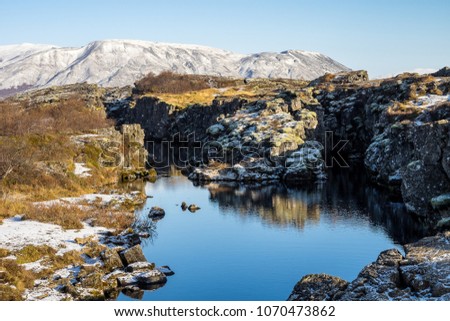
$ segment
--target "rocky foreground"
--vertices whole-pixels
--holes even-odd
[[[351,282],[325,274],[313,274],[304,276],[295,286],[288,300],[295,301],[309,301],[336,300],[340,301],[377,300],[450,300],[450,231],[434,236],[424,238],[417,242],[405,246],[405,257],[396,249],[382,251],[376,261],[364,267],[356,279]]]
[[[89,236],[85,238],[76,238],[75,240],[86,253],[83,255],[84,263],[67,266],[55,271],[52,276],[40,279],[34,281],[34,287],[25,291],[24,300],[107,300],[116,299],[121,293],[136,299],[142,299],[145,290],[154,290],[164,285],[167,280],[166,276],[175,274],[168,266],[156,267],[154,263],[148,262],[142,251],[139,235],[129,231],[125,231],[119,235],[115,236],[108,232]],[[45,268],[38,263],[29,264],[28,268],[36,272]]]

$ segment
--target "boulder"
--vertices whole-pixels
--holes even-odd
[[[201,208],[194,204],[190,204],[188,207],[188,210],[193,213],[194,212],[195,212],[200,209],[201,209]]]
[[[141,284],[145,286],[157,284],[162,284],[166,282],[167,280],[166,276],[160,271],[156,269],[141,273],[137,275],[136,276],[136,280],[137,280],[139,284]]]
[[[165,210],[159,207],[155,206],[151,208],[148,215],[149,218],[153,218],[156,219],[161,218],[165,216]]]
[[[154,263],[146,262],[136,262],[127,266],[125,269],[126,272],[133,272],[147,270],[152,270],[155,268],[155,264]]]
[[[123,264],[119,254],[116,250],[108,248],[109,249],[107,249],[101,253],[101,258],[104,264],[105,269],[110,272],[114,270],[119,268],[123,268]]]
[[[336,295],[345,290],[348,285],[348,282],[337,277],[332,276],[325,274],[311,274],[303,277],[295,286],[293,291],[287,300],[292,301],[319,301],[332,300]]]
[[[435,300],[446,301],[450,300],[450,260],[450,231],[430,237],[424,238],[414,243],[405,245],[405,257],[396,249],[384,251],[379,255],[376,261],[364,267],[355,280],[349,283],[327,275],[309,275],[304,277],[295,287],[288,300],[339,300],[346,301],[369,300]]]
[[[119,252],[121,258],[124,266],[127,266],[134,263],[139,262],[147,262],[147,260],[144,255],[142,249],[140,245],[136,245],[132,247],[123,251]]]
[[[435,209],[445,209],[450,207],[450,193],[446,193],[432,198],[430,202],[431,202],[431,206]]]
[[[138,282],[138,281],[135,274],[128,274],[124,275],[117,277],[117,281],[119,286],[124,287],[137,284]]]

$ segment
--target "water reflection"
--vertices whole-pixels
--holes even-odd
[[[243,217],[248,216],[258,216],[267,224],[283,227],[290,226],[302,229],[308,224],[318,224],[322,215],[331,222],[336,224],[340,221],[368,217],[372,225],[382,227],[396,243],[403,244],[414,241],[426,235],[427,231],[426,227],[408,214],[402,202],[396,200],[368,182],[362,171],[348,170],[342,170],[338,172],[330,173],[328,181],[322,184],[305,187],[299,186],[287,186],[281,183],[269,185],[253,185],[233,183],[210,183],[202,187],[209,189],[211,202],[217,203],[223,213],[236,214]]]
[[[306,221],[313,222],[318,222],[320,219],[320,201],[321,195],[320,190],[314,190],[310,191],[290,189],[283,185],[274,185],[258,186],[230,184],[219,184],[216,183],[205,186],[210,191],[210,201],[219,203],[219,208],[225,213],[236,213],[242,216],[253,215],[259,215],[267,224],[274,224],[282,226],[292,226],[303,229]]]
[[[155,291],[133,291],[132,287],[119,294],[118,300],[284,300],[301,276],[311,273],[328,273],[349,280],[354,279],[364,266],[376,259],[380,252],[417,239],[427,231],[406,212],[402,203],[369,184],[361,170],[344,170],[329,174],[329,180],[320,185],[290,186],[280,183],[270,185],[212,184],[196,186],[173,167],[166,170],[155,183],[146,183],[145,192],[151,196],[137,214],[146,218],[151,207],[158,206],[165,209],[167,215],[161,220],[154,223],[152,242],[142,244],[147,259],[159,266],[170,265],[176,273],[168,279],[168,283]],[[202,208],[194,214],[181,209],[181,205],[183,201],[187,204],[195,203]]]

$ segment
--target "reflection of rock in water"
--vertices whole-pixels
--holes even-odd
[[[125,295],[133,299],[139,300],[143,300],[142,299],[144,295],[144,290],[140,289],[139,287],[133,286],[128,286],[130,287],[125,287],[121,292]]]
[[[367,196],[366,200],[369,216],[372,222],[376,225],[383,226],[392,238],[397,242],[401,244],[410,243],[430,234],[429,229],[425,224],[419,222],[406,211],[404,204],[400,201],[392,201],[378,189],[372,186],[367,186],[365,192]]]
[[[313,189],[309,191],[288,189],[283,185],[247,186],[231,184],[224,185],[216,184],[207,185],[210,192],[210,199],[219,203],[219,206],[224,210],[231,207],[243,216],[250,214],[248,213],[259,215],[266,223],[287,226],[292,226],[300,228],[304,227],[306,221],[315,222],[319,221],[320,217],[320,212],[319,205],[321,196],[320,189]]]
[[[231,208],[242,216],[257,215],[263,219],[266,223],[284,226],[291,226],[303,229],[306,223],[317,223],[326,211],[327,218],[332,222],[336,222],[353,217],[357,218],[367,217],[374,226],[382,226],[395,241],[402,244],[414,241],[427,234],[427,229],[406,212],[403,202],[391,200],[389,196],[376,187],[369,185],[363,171],[346,169],[336,173],[330,173],[330,178],[325,184],[306,187],[289,187],[279,183],[272,185],[244,185],[236,183],[213,183],[206,185],[210,193],[210,198],[213,202],[217,202],[223,211],[227,213],[227,208]]]

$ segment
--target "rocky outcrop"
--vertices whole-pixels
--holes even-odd
[[[326,129],[333,132],[336,140],[344,140],[348,141],[344,152],[351,158],[364,158],[365,166],[375,182],[402,196],[409,211],[424,219],[435,221],[447,214],[443,211],[437,211],[431,207],[430,200],[450,191],[450,178],[447,174],[448,162],[447,158],[449,141],[448,121],[450,116],[449,91],[450,82],[446,80],[439,80],[430,76],[420,76],[416,74],[403,74],[391,79],[342,85],[334,84],[332,80],[317,85],[316,97],[324,109],[324,124]]]
[[[25,291],[25,300],[40,300],[44,299],[59,300],[107,300],[116,299],[121,292],[128,296],[142,299],[144,290],[154,290],[165,285],[168,276],[175,274],[168,266],[156,267],[154,263],[148,262],[143,253],[140,245],[136,245],[136,239],[140,243],[139,236],[128,230],[114,236],[106,234],[100,241],[103,243],[89,242],[90,246],[98,250],[90,252],[89,256],[85,256],[87,262],[76,266],[70,266],[56,271],[53,276],[35,281],[34,288]],[[121,244],[119,246],[113,244]]]
[[[207,129],[212,125],[216,123],[219,116],[231,114],[243,106],[246,100],[232,99],[231,101],[221,100],[214,100],[211,106],[193,105],[183,109],[166,103],[155,97],[145,97],[138,98],[133,108],[126,108],[122,110],[122,122],[129,123],[138,123],[145,130],[146,140],[159,141],[163,140],[172,141],[173,139],[190,140],[196,139],[201,140],[205,138]]]
[[[446,66],[436,72],[431,74],[432,76],[437,77],[450,77],[450,67],[448,67]]]
[[[393,78],[369,81],[366,71],[358,71],[325,75],[309,83],[296,83],[292,85],[281,85],[273,81],[247,84],[242,88],[253,91],[254,96],[237,95],[236,99],[219,97],[208,106],[194,104],[186,108],[175,107],[155,97],[143,96],[125,105],[123,100],[117,100],[124,108],[120,113],[119,122],[142,124],[147,139],[187,143],[192,148],[195,141],[203,144],[202,152],[188,158],[190,167],[184,171],[193,181],[259,181],[282,180],[296,183],[321,180],[326,177],[325,168],[332,166],[344,166],[351,160],[363,161],[373,181],[402,197],[410,211],[422,219],[435,223],[442,218],[449,216],[446,208],[434,208],[430,200],[450,192],[450,152],[449,131],[450,109],[449,96],[450,84],[445,68],[431,76],[406,73]],[[333,145],[340,141],[345,142],[345,147],[338,151],[347,160],[338,164],[325,162],[333,158]],[[332,132],[332,141],[326,136],[325,132]]]
[[[450,300],[450,281],[448,277],[450,273],[450,231],[436,236],[423,238],[417,242],[405,246],[405,256],[395,249],[385,251],[380,254],[376,261],[366,266],[354,281],[350,282],[324,274],[305,276],[298,282],[288,300],[339,300],[343,301],[372,300]]]
[[[303,277],[295,286],[293,292],[287,300],[294,301],[324,301],[333,300],[335,297],[340,295],[348,286],[348,282],[337,277],[332,276],[325,274],[311,274]]]
[[[309,86],[316,86],[323,83],[344,84],[356,84],[362,82],[368,81],[369,77],[367,71],[363,70],[356,71],[344,72],[333,74],[328,73],[310,82]]]
[[[124,146],[123,150],[124,154],[124,162],[123,164],[124,168],[145,168],[147,160],[148,154],[145,143],[145,132],[139,124],[123,124],[120,128],[120,133],[121,131]],[[149,176],[151,173],[142,173],[141,176]]]
[[[215,161],[193,169],[189,176],[190,180],[201,181],[274,181],[278,180],[301,181],[313,181],[325,178],[324,167],[322,157],[323,146],[318,142],[310,139],[320,139],[322,133],[320,126],[322,113],[318,104],[311,95],[305,94],[301,97],[292,92],[283,92],[274,97],[247,103],[233,114],[221,117],[218,122],[207,129],[208,157],[213,153]]]

